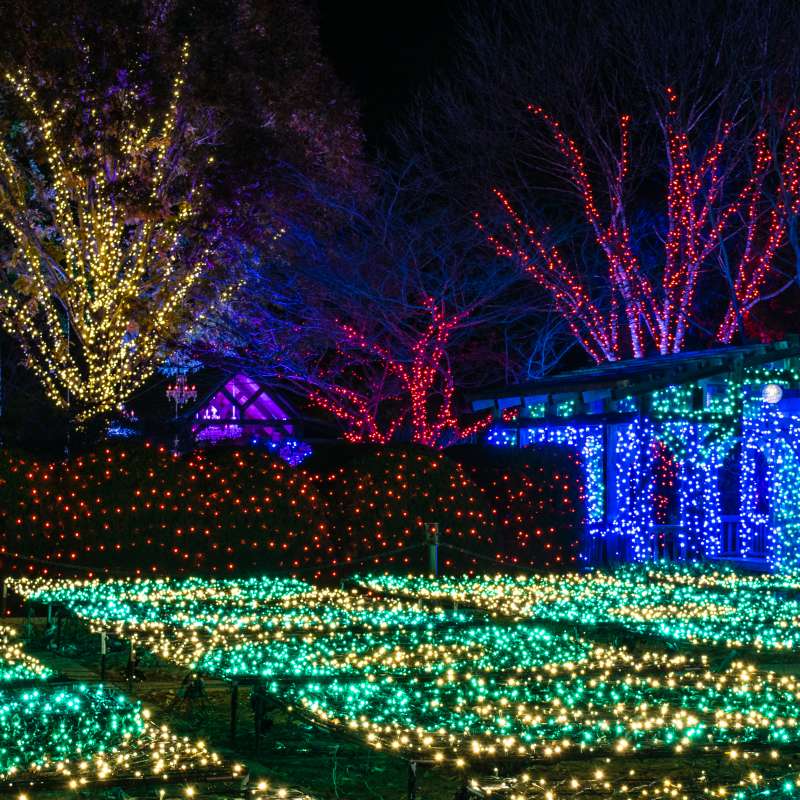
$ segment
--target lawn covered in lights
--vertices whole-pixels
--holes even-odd
[[[759,669],[742,656],[719,664],[704,651],[706,644],[751,648],[752,653],[796,648],[797,601],[788,597],[797,586],[796,575],[754,576],[710,569],[627,567],[616,572],[558,576],[434,578],[358,575],[349,589],[325,589],[295,579],[62,581],[20,578],[12,588],[32,602],[61,603],[96,631],[115,631],[170,662],[217,678],[261,681],[275,699],[292,713],[378,749],[452,768],[480,769],[490,763],[556,762],[583,754],[616,758],[634,752],[675,756],[685,752],[728,753],[737,748],[774,753],[800,744],[800,683],[793,677]],[[648,634],[647,645],[627,647],[596,635],[604,624]],[[690,649],[675,652],[676,641]]]
[[[795,596],[800,585],[800,575],[789,573],[758,575],[739,574],[729,569],[710,569],[697,566],[661,566],[657,568],[629,564],[611,573],[597,571],[583,575],[579,574],[513,577],[509,575],[449,577],[432,580],[419,576],[363,575],[355,580],[363,587],[397,597],[413,597],[478,607],[493,615],[542,621],[578,624],[586,628],[613,625],[670,641],[729,647],[751,647],[757,650],[794,651],[800,647],[800,600]]]

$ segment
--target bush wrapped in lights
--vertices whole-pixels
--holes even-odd
[[[442,549],[439,556],[443,571],[481,570],[493,561],[499,564],[557,568],[574,563],[584,514],[580,468],[573,454],[559,448],[541,448],[520,454],[490,448],[458,446],[440,453],[417,447],[352,448],[350,455],[340,450],[335,453],[341,462],[337,467],[320,471],[321,494],[340,561],[353,562],[373,552],[380,566],[413,569],[427,566],[425,552],[392,552],[422,541],[425,522],[438,522]]]
[[[46,680],[54,675],[53,671],[34,657],[26,653],[18,640],[15,630],[5,625],[0,625],[0,685],[21,682]]]
[[[574,566],[578,559],[586,512],[581,462],[573,450],[555,445],[540,445],[523,449],[470,446],[457,446],[447,451],[448,457],[457,460],[491,506],[497,550],[504,562],[550,570],[562,570]]]
[[[468,449],[458,448],[450,455],[418,447],[353,449],[337,467],[294,468],[262,451],[221,448],[199,451],[181,458],[161,447],[105,447],[62,463],[48,463],[9,453],[0,465],[0,556],[12,571],[34,571],[48,565],[64,573],[64,563],[90,570],[139,574],[215,574],[297,570],[305,575],[338,578],[363,564],[405,570],[428,564],[424,543],[425,523],[439,523],[442,570],[479,570],[492,563],[554,568],[573,562],[583,512],[576,468],[562,452],[537,462],[526,452],[524,469],[497,461],[508,454],[483,451],[490,463],[481,467]]]
[[[101,685],[89,686],[80,685],[75,687],[47,687],[18,690],[0,689],[0,773],[5,775],[50,761],[64,761],[114,749],[130,737],[137,737],[145,731],[145,724],[139,705],[128,700],[122,694]]]
[[[326,523],[317,512],[318,500],[309,476],[260,451],[199,451],[184,459],[160,447],[146,445],[140,448],[108,447],[80,456],[66,464],[44,463],[17,456],[8,456],[0,480],[0,524],[3,532],[1,553],[23,558],[9,558],[9,569],[27,568],[26,557],[93,568],[117,570],[139,574],[188,572],[221,573],[237,570],[309,568],[327,562]]]
[[[361,448],[340,466],[320,473],[320,482],[330,529],[335,538],[335,562],[346,567],[348,563],[374,555],[375,563],[407,569],[420,567],[426,563],[426,555],[418,546],[423,540],[425,522],[438,522],[441,541],[488,556],[494,551],[494,528],[491,507],[460,465],[449,459],[442,453],[419,447],[405,448]],[[476,556],[442,549],[443,567],[462,566],[473,567],[480,562]],[[395,552],[416,545],[415,551]]]

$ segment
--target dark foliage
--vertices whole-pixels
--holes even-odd
[[[6,456],[0,480],[0,498],[4,552],[33,559],[9,559],[10,569],[37,569],[48,561],[74,565],[78,571],[93,570],[139,574],[208,573],[312,567],[322,561],[325,525],[316,512],[316,496],[306,473],[295,471],[264,453],[241,453],[220,449],[210,457],[201,451],[183,459],[157,446],[105,448],[63,463],[46,463],[19,456]]]
[[[339,466],[321,471],[317,477],[322,491],[325,512],[341,563],[375,553],[376,565],[419,569],[428,563],[419,545],[424,542],[425,523],[438,523],[441,540],[444,544],[440,557],[445,568],[482,570],[486,568],[494,548],[492,509],[478,488],[469,479],[461,466],[444,455],[422,447],[354,448],[355,454]],[[394,553],[412,547],[416,550]]]
[[[200,172],[212,196],[215,216],[242,216],[245,205],[256,205],[272,222],[290,215],[303,201],[293,182],[293,175],[313,171],[316,177],[348,187],[362,179],[361,136],[355,107],[321,54],[316,14],[305,0],[247,2],[216,0],[198,3],[187,0],[121,0],[112,4],[96,0],[67,0],[55,4],[46,0],[4,0],[2,7],[3,26],[0,32],[0,69],[12,72],[21,68],[31,74],[44,103],[60,100],[64,108],[63,136],[82,137],[87,129],[86,114],[94,108],[113,131],[115,99],[121,92],[133,89],[140,97],[142,115],[150,115],[168,101],[169,77],[177,71],[181,46],[188,41],[191,51],[184,91],[183,123],[215,156],[210,164],[207,149],[185,164],[183,169]]]

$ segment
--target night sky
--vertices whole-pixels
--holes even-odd
[[[381,146],[387,126],[413,97],[446,64],[453,27],[453,12],[458,4],[452,0],[437,0],[388,3],[372,2],[350,2],[339,0],[319,0],[322,45],[325,53],[343,81],[354,93],[360,105],[367,135],[374,145]]]

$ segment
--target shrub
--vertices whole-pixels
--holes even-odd
[[[103,447],[62,463],[40,461],[6,451],[0,470],[0,553],[7,556],[6,570],[68,569],[147,574],[282,572],[337,578],[353,570],[379,567],[406,570],[428,569],[424,541],[425,523],[439,523],[442,571],[489,571],[499,564],[554,569],[574,564],[583,513],[579,464],[575,456],[558,448],[515,451],[478,447],[457,447],[443,453],[418,447],[332,448],[308,467],[294,469],[263,451],[228,448],[201,450],[179,458],[161,446]]]
[[[446,457],[443,453],[416,446],[353,450],[355,455],[337,467],[323,472],[317,477],[323,497],[323,507],[328,518],[340,566],[375,554],[375,564],[405,568],[426,568],[428,556],[423,549],[398,553],[394,551],[423,543],[425,522],[438,523],[441,543],[440,562],[444,568],[477,568],[493,548],[494,526],[492,522],[492,509],[459,464]]]
[[[585,513],[583,478],[579,457],[567,448],[553,445],[542,445],[519,450],[510,448],[467,446],[454,447],[447,451],[448,457],[456,460],[484,495],[491,507],[498,553],[507,561],[517,564],[545,569],[573,568],[577,563]]]
[[[137,447],[107,447],[62,463],[45,463],[7,454],[0,484],[3,500],[4,549],[7,553],[86,567],[145,573],[246,571],[252,569],[280,569],[324,563],[327,539],[325,521],[315,511],[316,493],[304,474],[261,451],[201,451],[181,459],[162,447],[148,445]]]

